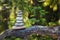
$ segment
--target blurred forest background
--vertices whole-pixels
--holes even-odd
[[[56,26],[60,26],[60,0],[0,0],[0,32],[1,32],[7,29],[11,29],[14,24],[16,20],[15,20],[18,10],[22,10],[23,12],[23,20],[26,27],[27,28],[33,25],[40,25],[53,27]],[[30,40],[51,40],[53,39],[49,36],[45,35],[46,36],[41,36],[41,35],[36,37],[36,35],[32,35],[29,39]],[[10,37],[12,38],[8,38],[5,40],[22,40],[20,38]]]

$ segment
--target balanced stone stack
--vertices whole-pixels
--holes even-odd
[[[23,17],[22,16],[22,12],[23,11],[19,10],[16,18],[16,22],[14,26],[13,25],[12,29],[20,29],[24,28]]]

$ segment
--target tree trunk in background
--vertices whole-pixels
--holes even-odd
[[[9,13],[9,9],[7,8],[6,7],[8,3],[8,0],[4,0],[3,4],[2,2],[2,8],[3,6],[2,11],[2,26],[4,30],[8,29],[8,25]]]
[[[2,16],[2,25],[4,30],[8,29],[8,23],[9,13],[8,9],[4,6],[3,5]]]
[[[58,5],[58,10],[59,18],[60,20],[60,5]]]

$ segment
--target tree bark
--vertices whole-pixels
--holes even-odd
[[[44,35],[48,35],[54,37],[52,35],[56,34],[56,36],[59,34],[60,34],[59,30],[60,32],[60,30],[57,29],[57,31],[53,26],[53,29],[49,28],[51,27],[39,26],[35,26],[37,25],[33,26],[27,29],[21,30],[11,30],[13,29],[9,30],[9,29],[5,31],[1,34],[0,35],[0,40],[2,40],[6,38],[7,37],[12,36],[22,38],[23,40],[26,39],[27,40],[29,36],[33,34]],[[57,40],[60,38],[57,37],[60,37],[60,36],[56,37],[58,38]],[[58,26],[58,28],[59,28],[59,27]],[[58,33],[58,34],[57,35],[57,33]]]

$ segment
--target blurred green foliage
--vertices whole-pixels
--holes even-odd
[[[52,26],[56,26],[60,25],[60,18],[59,20],[60,16],[59,14],[60,12],[58,12],[58,8],[60,7],[59,4],[60,6],[60,0],[44,0],[46,1],[38,0],[0,0],[0,32],[7,29],[11,29],[14,24],[16,20],[15,20],[18,10],[22,10],[23,12],[23,20],[26,27],[27,28],[33,25],[40,25],[51,26],[54,27]],[[52,40],[52,39],[49,35],[49,37],[44,36],[46,37],[38,36],[32,36],[28,39],[31,40],[38,40],[36,39],[41,40]],[[7,40],[21,40],[21,39],[13,37],[9,38],[5,39]]]

